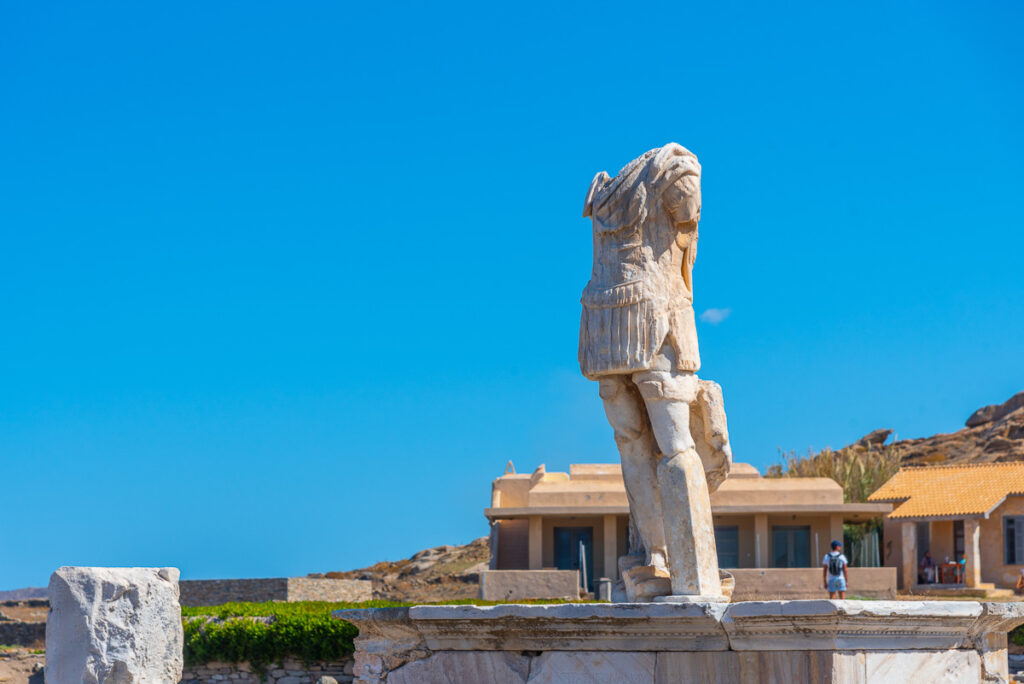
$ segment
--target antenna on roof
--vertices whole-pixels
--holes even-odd
[[[516,473],[514,465],[512,460],[509,460],[506,465],[505,474],[514,474]]]

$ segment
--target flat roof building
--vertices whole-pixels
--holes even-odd
[[[711,496],[719,565],[737,575],[737,592],[754,585],[740,577],[748,570],[758,570],[759,586],[779,597],[820,591],[820,563],[832,539],[843,540],[843,525],[882,517],[893,508],[887,503],[844,504],[842,488],[830,478],[764,478],[752,465],[734,462],[729,477]],[[491,504],[484,512],[492,527],[492,570],[579,570],[581,544],[590,587],[595,577],[618,578],[618,557],[627,554],[629,509],[620,464],[572,464],[568,472],[548,472],[543,464],[528,474],[516,474],[510,462],[505,474],[493,481]],[[895,573],[892,569],[869,568],[880,571],[863,594],[888,595],[895,591]]]

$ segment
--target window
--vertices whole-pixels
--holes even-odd
[[[589,590],[593,590],[593,527],[553,527],[555,564],[558,569],[569,570],[579,570],[581,554],[580,549],[582,545],[586,568],[586,583]]]
[[[813,567],[810,561],[810,526],[773,526],[772,531],[772,567],[780,568]]]
[[[738,526],[716,526],[714,529],[718,560],[718,564],[720,568],[738,568],[738,563],[739,552],[738,545]]]
[[[1024,516],[1004,516],[1003,520],[1004,538],[1004,560],[1007,565],[1019,565],[1024,564]]]
[[[959,562],[964,556],[965,551],[964,540],[964,520],[958,520],[953,522],[953,533],[954,539],[953,543],[954,555],[954,561]]]

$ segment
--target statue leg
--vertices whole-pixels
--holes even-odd
[[[601,379],[599,387],[607,418],[614,430],[614,435],[621,457],[623,477],[631,515],[645,547],[645,564],[668,571],[665,534],[658,484],[657,467],[657,452],[642,398],[628,376],[610,376]]]
[[[655,370],[635,374],[633,378],[642,394],[655,438],[663,456],[657,466],[657,479],[661,494],[663,518],[673,596],[721,597],[722,593],[711,512],[708,486],[702,462],[689,431],[689,411],[699,389],[697,376],[688,372]]]

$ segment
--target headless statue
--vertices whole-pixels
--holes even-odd
[[[709,496],[727,476],[732,461],[720,386],[696,377],[700,366],[693,306],[692,272],[696,254],[701,203],[700,166],[695,156],[677,143],[650,151],[626,165],[613,179],[601,171],[591,183],[582,213],[593,220],[593,271],[583,294],[579,357],[582,374],[599,382],[599,392],[619,450],[632,523],[641,541],[642,551],[619,560],[626,598],[630,601],[729,601],[731,576],[725,582],[719,572]]]

